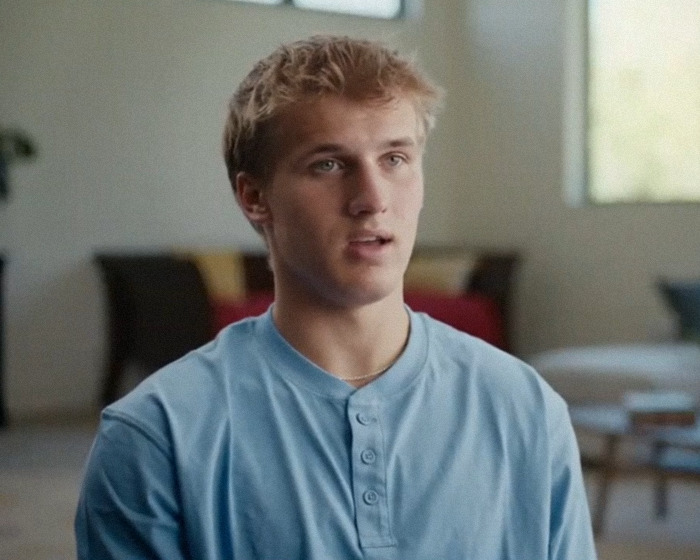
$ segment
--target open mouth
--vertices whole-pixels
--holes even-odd
[[[370,235],[363,235],[356,237],[349,242],[353,245],[380,246],[385,245],[393,240],[390,235],[380,234],[372,234]]]
[[[357,244],[374,245],[382,245],[386,244],[390,242],[390,238],[388,237],[378,235],[376,236],[369,236],[356,239],[351,242]]]

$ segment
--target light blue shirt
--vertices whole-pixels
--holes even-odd
[[[529,366],[485,343],[420,314],[411,312],[411,336],[405,351],[392,368],[375,381],[358,390],[324,372],[293,349],[278,333],[270,313],[229,326],[211,343],[154,374],[123,399],[105,409],[89,459],[75,522],[79,559],[248,560],[566,560],[594,560],[595,554],[577,447],[565,403]]]

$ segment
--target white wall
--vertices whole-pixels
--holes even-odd
[[[227,98],[253,62],[283,41],[322,31],[386,39],[405,51],[415,51],[427,70],[448,89],[448,108],[431,143],[426,165],[427,202],[419,238],[424,242],[452,242],[520,248],[526,257],[518,291],[518,350],[524,353],[565,344],[643,339],[668,320],[650,286],[656,274],[700,275],[699,228],[700,206],[566,208],[562,196],[563,8],[559,2],[543,0],[426,0],[423,20],[388,22],[271,7],[200,0],[12,0],[0,3],[0,126],[20,125],[36,139],[41,153],[34,163],[13,168],[12,199],[0,206],[0,248],[10,259],[6,289],[6,389],[11,415],[20,416],[46,410],[81,408],[95,403],[103,356],[104,319],[101,287],[90,258],[96,248],[187,245],[250,246],[258,241],[235,209],[219,154],[219,137]]]
[[[464,188],[459,193],[458,204],[464,211],[461,233],[467,241],[515,245],[523,249],[526,261],[518,292],[518,349],[525,354],[557,346],[614,342],[645,341],[669,334],[674,325],[653,285],[660,275],[682,278],[700,277],[700,204],[676,205],[618,205],[610,207],[568,207],[564,200],[563,169],[564,154],[563,127],[565,79],[565,5],[572,0],[466,0],[464,60],[466,91],[463,99],[466,121],[463,133],[467,163]]]
[[[226,101],[253,63],[283,41],[323,31],[381,38],[419,57],[439,82],[450,84],[457,54],[447,42],[432,40],[438,30],[452,25],[454,5],[447,1],[431,9],[424,20],[392,22],[300,11],[288,8],[198,0],[26,0],[0,3],[0,126],[20,126],[34,137],[41,153],[34,163],[13,167],[11,200],[0,204],[0,248],[8,257],[6,288],[6,392],[11,416],[45,410],[78,408],[95,403],[102,368],[104,328],[103,293],[90,256],[100,247],[207,246],[249,246],[259,242],[237,211],[228,187],[219,147]],[[449,141],[451,123],[456,121],[460,110],[455,106],[438,133],[427,167],[431,185],[457,186],[459,177],[449,168],[457,153]],[[423,239],[442,241],[455,231],[457,210],[441,188],[434,188],[428,196]]]

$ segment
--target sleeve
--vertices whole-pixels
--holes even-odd
[[[551,504],[549,560],[596,560],[596,554],[587,496],[585,490],[578,446],[566,405],[562,399],[558,398],[560,406],[556,408],[559,412],[550,424],[551,459]]]
[[[133,420],[105,413],[88,459],[75,520],[75,528],[78,560],[150,559],[182,560],[186,557],[174,463],[166,443]]]

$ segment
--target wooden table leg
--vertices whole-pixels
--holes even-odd
[[[602,535],[610,485],[615,475],[617,465],[616,464],[617,447],[619,438],[617,435],[607,435],[605,443],[605,450],[602,458],[601,471],[598,491],[593,514],[592,525],[594,534],[597,536]]]
[[[663,469],[661,464],[666,447],[662,442],[656,442],[653,447],[652,456],[652,465],[655,479],[654,492],[655,514],[657,518],[662,519],[666,517],[668,509],[668,485],[667,476]]]

